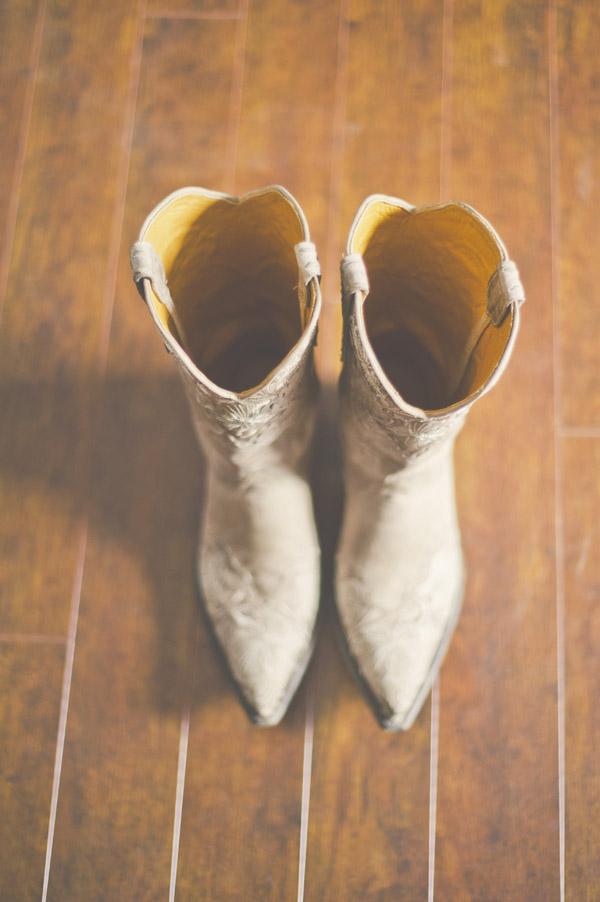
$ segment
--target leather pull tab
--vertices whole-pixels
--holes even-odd
[[[142,280],[147,279],[151,282],[153,290],[159,300],[169,311],[173,316],[175,312],[174,304],[168,288],[166,276],[162,262],[150,242],[138,241],[131,248],[130,258],[134,281],[143,299],[145,299]]]
[[[306,285],[313,278],[320,278],[321,274],[321,269],[318,259],[316,247],[314,243],[307,241],[295,244],[294,249],[303,284]]]
[[[340,264],[342,292],[343,331],[342,340],[341,361],[345,360],[346,352],[350,339],[350,319],[352,298],[358,295],[358,302],[362,304],[369,291],[369,283],[368,274],[361,254],[355,253],[343,257]]]
[[[499,327],[503,321],[510,305],[521,306],[525,300],[524,290],[520,280],[518,271],[514,261],[506,260],[499,263],[488,283],[486,311],[494,326]]]
[[[153,291],[160,302],[168,311],[178,331],[180,343],[185,347],[187,343],[182,323],[179,317],[170,293],[164,268],[160,258],[151,244],[144,241],[138,241],[131,247],[130,258],[134,281],[143,300],[146,300],[142,281],[147,278],[151,283]]]
[[[300,312],[303,329],[307,326],[310,316],[310,309],[313,295],[311,290],[307,288],[310,281],[315,278],[320,280],[321,274],[321,270],[317,255],[316,245],[309,241],[304,241],[296,244],[294,248],[299,270],[298,295],[300,306]]]
[[[361,254],[356,253],[343,257],[340,264],[341,274],[342,292],[344,297],[350,297],[353,293],[361,292],[368,295],[369,287],[369,283],[367,271]]]

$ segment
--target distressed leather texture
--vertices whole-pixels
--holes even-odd
[[[196,188],[184,189],[164,200],[149,216],[131,253],[134,275],[168,351],[173,354],[185,388],[196,434],[207,463],[206,497],[197,556],[198,582],[207,615],[252,720],[272,725],[280,720],[306,667],[313,645],[320,587],[320,555],[307,472],[307,460],[313,432],[318,392],[313,353],[321,303],[318,262],[301,209],[285,189],[273,186],[237,199]],[[152,255],[145,245],[150,245],[164,267],[165,283]]]
[[[336,561],[336,603],[345,642],[353,665],[381,724],[388,729],[408,729],[418,714],[440,666],[458,618],[463,595],[465,576],[454,490],[453,445],[470,407],[498,381],[510,357],[519,325],[519,309],[524,297],[516,270],[494,230],[477,212],[462,203],[416,208],[398,199],[375,195],[364,202],[353,223],[342,268],[344,332],[343,368],[340,380],[340,422],[345,484],[345,510]]]

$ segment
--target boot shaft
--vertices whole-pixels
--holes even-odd
[[[343,368],[340,381],[342,431],[346,462],[384,476],[415,462],[416,458],[438,453],[439,446],[452,443],[471,405],[497,382],[509,359],[519,326],[519,308],[524,296],[517,273],[498,235],[484,218],[466,205],[457,203],[417,208],[393,198],[374,196],[366,200],[357,214],[349,234],[346,257],[342,260],[343,326]]]
[[[190,404],[196,434],[217,476],[232,481],[268,466],[300,466],[310,438],[318,387],[312,358],[321,303],[318,262],[301,209],[285,190],[274,186],[238,199],[197,188],[182,189],[165,199],[147,218],[131,254],[135,279],[168,351],[175,357]]]

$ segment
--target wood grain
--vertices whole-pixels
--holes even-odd
[[[136,12],[134,2],[106,8],[86,1],[69,4],[56,0],[48,5],[26,154],[16,230],[0,336],[0,390],[3,428],[0,438],[0,477],[2,481],[2,549],[0,577],[3,587],[0,629],[4,632],[65,633],[80,523],[88,479],[90,405],[102,336],[107,259]]]
[[[600,344],[600,292],[598,287],[596,243],[593,238],[597,225],[596,211],[600,202],[600,159],[598,153],[600,138],[600,85],[597,74],[596,51],[600,37],[600,9],[597,4],[571,4],[563,2],[558,4],[557,39],[559,102],[557,111],[559,166],[560,177],[557,200],[559,223],[559,242],[557,264],[560,290],[559,307],[562,421],[569,426],[600,428],[600,373],[596,363]]]
[[[177,886],[179,898],[187,902],[198,899],[236,900],[242,898],[273,900],[297,899],[298,871],[298,843],[300,831],[305,693],[299,692],[281,725],[272,729],[258,729],[249,723],[221,666],[215,668],[213,649],[202,639],[197,653],[190,731]]]
[[[492,221],[518,264],[528,296],[516,353],[500,385],[473,409],[457,448],[457,487],[467,561],[468,586],[463,612],[443,673],[441,691],[438,827],[435,886],[437,899],[531,900],[559,898],[557,747],[555,533],[553,430],[553,377],[550,236],[549,111],[546,4],[455,3],[452,94],[451,195],[472,204]]]
[[[435,900],[559,900],[560,878],[557,646],[564,642],[566,673],[566,902],[598,897],[598,616],[599,396],[596,226],[600,100],[596,61],[600,22],[597,4],[514,0],[251,0],[127,0],[48,0],[43,27],[38,0],[1,5],[0,239],[9,265],[0,339],[0,895],[8,901],[41,899],[70,601],[83,529],[88,535],[48,897],[51,901],[169,899],[177,783],[184,789],[175,899],[295,899],[305,862],[304,900],[427,899],[429,854],[430,702],[409,734],[394,736],[379,732],[339,653],[330,627],[331,571],[341,499],[333,382],[339,350],[339,258],[355,208],[370,192],[388,192],[420,205],[448,195],[474,204],[497,228],[522,274],[528,298],[514,358],[501,382],[472,412],[457,447],[457,487],[468,569],[466,605],[441,676]],[[180,384],[130,279],[128,250],[146,213],[167,193],[188,183],[238,193],[273,182],[289,187],[305,209],[324,269],[325,308],[318,346],[324,389],[315,465],[316,503],[324,553],[324,622],[315,660],[281,727],[257,731],[247,721],[197,608],[192,567],[204,477]],[[308,820],[303,805],[303,762],[312,764]],[[554,425],[558,431],[558,521],[555,525]],[[177,769],[189,716],[187,767]],[[134,116],[141,31],[146,11],[143,51]],[[556,590],[565,607],[557,636]],[[552,322],[553,265],[558,317]]]
[[[197,517],[199,468],[191,431],[180,428],[187,412],[175,380],[149,374],[146,378],[107,379],[98,421],[102,437],[95,457],[90,522],[49,889],[49,899],[132,900],[168,898],[181,710],[187,697],[190,665],[197,622],[191,566]]]
[[[598,654],[600,639],[600,563],[598,534],[600,519],[600,489],[598,480],[589,476],[600,472],[600,441],[596,439],[565,439],[562,444],[563,456],[563,487],[565,538],[565,553],[566,751],[566,900],[597,900],[600,884],[600,785],[598,777],[598,749],[600,745],[600,722],[596,703],[600,692],[600,666]]]
[[[226,17],[230,18],[238,14],[239,0],[148,0],[147,11],[149,17],[174,18],[215,18]]]
[[[335,165],[343,167],[342,220],[337,238],[345,246],[347,231],[358,207],[368,194],[385,193],[403,198],[416,205],[434,203],[439,199],[442,97],[443,25],[444,8],[441,0],[403,3],[401,11],[388,1],[352,0],[349,9],[350,43],[344,128],[344,158]]]
[[[31,107],[31,98],[37,72],[37,58],[39,50],[39,16],[41,4],[38,0],[29,0],[25,3],[0,6],[0,33],[3,37],[3,52],[0,58],[0,132],[2,139],[0,146],[0,209],[2,213],[0,220],[0,312],[3,304],[6,278],[12,245],[12,235],[19,193],[23,151],[28,130]]]
[[[6,902],[27,902],[41,898],[53,773],[54,757],[65,644],[30,644],[26,642],[0,642],[0,811],[0,898]]]
[[[428,701],[415,727],[407,734],[394,736],[381,731],[333,644],[330,630],[321,645],[315,681],[316,702],[306,883],[306,899],[356,900],[401,898],[406,900],[427,898],[428,877],[429,779],[430,757],[430,706]],[[350,7],[347,84],[345,97],[344,156],[332,163],[344,171],[340,192],[340,217],[334,221],[338,253],[330,253],[335,263],[343,250],[346,234],[359,203],[370,193],[389,193],[407,197],[412,202],[435,202],[439,196],[441,125],[442,3],[404,4],[353,2]],[[319,486],[321,520],[327,522],[337,513],[332,486],[339,477],[339,460],[334,458],[331,436],[320,447],[324,477]],[[335,536],[326,543],[326,559],[332,559]]]
[[[181,712],[190,703],[192,664],[199,627],[193,564],[201,498],[202,468],[180,382],[132,282],[127,252],[147,212],[170,190],[198,180],[199,168],[210,187],[217,187],[227,135],[227,101],[231,83],[235,22],[148,20],[145,32],[113,324],[106,376],[97,421],[89,534],[49,894],[49,899],[165,899],[169,893]],[[206,642],[202,647],[211,665],[194,705],[201,709],[217,700],[223,690],[219,665]]]

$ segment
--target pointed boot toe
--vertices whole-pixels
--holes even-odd
[[[396,584],[384,584],[381,580],[339,575],[337,581],[337,605],[350,662],[381,726],[389,730],[405,730],[412,726],[430,690],[457,623],[464,590],[464,574],[460,549],[456,549],[443,563],[439,554],[433,557],[438,563],[416,585],[401,588]]]
[[[281,555],[267,563],[263,558],[258,568],[246,563],[227,545],[204,541],[199,561],[198,576],[201,593],[207,615],[248,714],[254,723],[265,726],[277,724],[282,718],[310,660],[313,648],[318,607],[320,570],[318,549],[316,545],[301,558],[288,559],[286,568]]]

